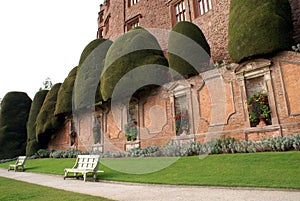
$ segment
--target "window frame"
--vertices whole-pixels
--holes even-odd
[[[140,2],[140,0],[128,0],[128,7],[134,6],[136,4]]]

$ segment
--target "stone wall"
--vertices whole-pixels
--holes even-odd
[[[300,86],[300,53],[292,52],[282,52],[272,58],[247,61],[241,64],[233,64],[206,72],[188,79],[176,81],[140,94],[138,98],[137,113],[138,136],[134,142],[127,142],[125,137],[124,126],[127,122],[127,104],[121,104],[112,108],[109,102],[103,105],[95,111],[87,112],[74,117],[78,142],[76,148],[83,151],[89,150],[114,151],[122,151],[137,147],[145,147],[153,145],[164,145],[169,142],[205,141],[225,135],[233,137],[239,140],[256,140],[267,137],[288,135],[300,133],[300,114],[298,86]],[[272,125],[251,127],[248,115],[247,98],[247,83],[252,79],[259,78],[258,91],[263,84],[268,93],[272,123]],[[187,134],[176,135],[175,122],[175,98],[185,96],[189,122],[189,130]],[[69,141],[69,124],[66,124],[65,128],[58,133],[56,138],[49,143],[49,149],[64,149],[71,148]],[[97,144],[93,143],[94,116],[100,117],[101,131],[101,142]],[[254,82],[251,86],[255,88],[258,83]]]

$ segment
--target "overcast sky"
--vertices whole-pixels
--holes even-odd
[[[53,0],[49,1],[41,0],[0,0],[0,24],[1,28],[0,35],[0,98],[3,98],[7,92],[14,91],[22,91],[27,93],[32,99],[39,88],[43,86],[43,82],[47,77],[51,78],[53,84],[64,81],[71,69],[77,65],[82,51],[87,44],[96,38],[97,28],[97,15],[99,11],[99,6],[104,0]]]

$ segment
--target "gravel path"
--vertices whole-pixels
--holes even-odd
[[[159,200],[166,201],[177,201],[181,200],[188,201],[205,201],[211,200],[214,201],[242,201],[266,201],[270,200],[275,201],[295,201],[300,200],[300,191],[296,190],[261,189],[255,188],[236,188],[214,187],[177,186],[167,185],[136,184],[134,183],[110,182],[104,181],[94,182],[90,181],[84,182],[82,180],[70,179],[63,180],[63,176],[41,174],[25,172],[18,172],[8,171],[5,169],[0,169],[0,176],[3,177],[19,180],[27,182],[80,193],[94,195],[122,201],[148,201],[152,200],[159,201]]]

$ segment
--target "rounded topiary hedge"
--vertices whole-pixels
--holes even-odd
[[[4,97],[1,103],[0,118],[0,159],[12,158],[20,155],[24,155],[26,151],[26,146],[27,134],[26,125],[28,118],[29,113],[32,100],[30,98],[26,93],[22,92],[8,92]]]
[[[102,96],[105,101],[111,98],[115,87],[121,78],[130,79],[132,83],[142,78],[138,75],[135,75],[124,78],[125,74],[136,68],[147,65],[160,65],[168,67],[168,63],[155,37],[146,30],[139,27],[140,28],[133,29],[118,38],[112,45],[109,49],[106,57],[103,74],[102,73],[100,87]],[[144,75],[142,77],[148,72],[144,71]]]
[[[177,23],[173,28],[170,34],[168,42],[168,57],[170,69],[171,68],[182,76],[187,77],[193,76],[205,71],[210,70],[209,61],[210,63],[210,47],[203,33],[199,27],[192,23],[187,21],[183,21]]]
[[[27,139],[26,152],[26,156],[31,156],[35,154],[40,148],[40,146],[37,141],[36,136],[36,120],[44,101],[46,96],[48,92],[48,90],[41,90],[36,93],[32,102],[31,106],[27,123]]]
[[[291,34],[292,28],[291,8],[288,0],[231,0],[230,5],[230,14],[228,42],[228,50],[232,61],[237,63],[248,58],[276,52],[276,51],[290,49],[293,42]]]
[[[69,73],[62,84],[58,92],[57,101],[55,108],[54,116],[55,115],[61,115],[65,116],[71,114],[72,112],[72,104],[73,92],[74,84],[77,72],[77,67],[74,67]]]
[[[81,57],[77,71],[76,79],[74,84],[73,101],[75,110],[91,107],[96,103],[102,102],[102,97],[99,89],[100,85],[100,78],[102,71],[104,67],[104,61],[108,50],[112,43],[112,41],[104,39],[96,39],[87,45],[83,51]]]
[[[53,86],[46,96],[46,97],[38,115],[36,121],[36,138],[38,142],[41,146],[41,148],[46,148],[50,140],[55,137],[55,134],[58,129],[60,129],[64,122],[64,118],[60,116],[55,116],[54,114],[55,108],[57,101],[57,97],[59,89],[62,83],[58,83],[54,85]]]

